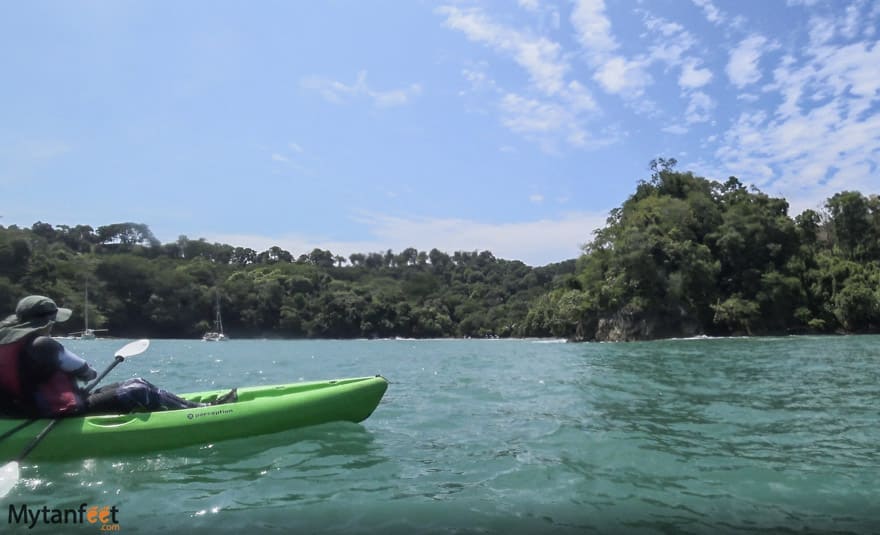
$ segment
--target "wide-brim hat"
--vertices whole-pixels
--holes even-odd
[[[26,336],[51,324],[68,320],[73,312],[69,309],[57,306],[53,299],[43,296],[33,295],[21,299],[16,307],[15,314],[9,316],[0,323],[0,344],[7,344],[15,342]]]

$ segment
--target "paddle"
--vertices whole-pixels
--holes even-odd
[[[30,419],[25,421],[11,429],[0,435],[0,441],[1,441],[11,436],[20,430],[28,426],[37,421],[35,417],[34,419]]]
[[[0,498],[4,498],[20,479],[20,463],[45,437],[62,419],[57,417],[51,421],[24,449],[15,460],[9,462],[0,469]],[[87,394],[117,365],[127,358],[141,354],[149,347],[149,340],[141,339],[130,343],[118,350],[112,363],[91,383],[86,386],[83,392]],[[13,432],[26,426],[30,421],[15,427]]]

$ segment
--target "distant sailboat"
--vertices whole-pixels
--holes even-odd
[[[227,341],[228,337],[224,334],[220,308],[220,297],[218,291],[216,301],[216,312],[214,324],[214,330],[204,334],[202,338],[205,341]]]
[[[72,333],[78,340],[92,340],[96,339],[96,332],[108,331],[105,329],[90,329],[88,326],[88,312],[89,308],[88,303],[88,286],[86,282],[85,292],[84,309],[84,330],[80,332]]]

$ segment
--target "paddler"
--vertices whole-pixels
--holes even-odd
[[[85,396],[79,383],[94,380],[98,373],[84,360],[50,336],[53,325],[67,320],[71,315],[71,309],[58,307],[52,299],[37,294],[20,299],[14,313],[0,323],[0,417],[35,417],[54,418],[74,415],[166,410],[197,407],[207,405],[188,401],[170,392],[159,388],[142,378],[135,378],[105,386]],[[234,389],[209,405],[215,405],[238,400]]]

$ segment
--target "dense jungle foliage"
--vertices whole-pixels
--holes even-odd
[[[880,196],[842,191],[827,200],[823,211],[806,210],[793,219],[788,216],[788,204],[783,198],[772,198],[754,188],[748,190],[735,176],[722,183],[675,171],[675,159],[661,159],[651,161],[652,177],[639,183],[635,193],[610,214],[606,224],[585,247],[573,278],[542,296],[531,306],[522,330],[524,334],[562,336],[584,340],[627,340],[696,335],[765,334],[849,332],[876,332],[880,326]]]
[[[83,329],[85,319],[83,311],[88,287],[89,328],[107,328],[111,336],[195,338],[212,329],[218,295],[225,331],[233,338],[256,337],[299,338],[514,336],[533,301],[553,287],[555,279],[573,273],[575,260],[533,269],[521,262],[496,259],[490,252],[457,252],[451,256],[436,250],[354,254],[347,259],[319,249],[297,257],[276,246],[264,252],[180,237],[176,242],[162,245],[144,224],[124,223],[94,228],[87,226],[54,226],[40,222],[27,229],[0,227],[0,309],[10,314],[21,296],[38,292],[75,311],[68,323],[56,326],[55,335]]]
[[[146,225],[134,223],[73,227],[36,222],[31,228],[0,227],[0,310],[11,314],[19,297],[33,293],[48,295],[75,312],[63,328],[74,332],[83,326],[85,293],[88,287],[89,327],[107,329],[112,336],[197,337],[212,327],[218,297],[225,328],[232,338],[259,337],[293,338],[551,336],[582,340],[633,340],[674,336],[819,332],[876,332],[880,326],[880,197],[842,191],[827,200],[822,211],[808,210],[790,219],[786,201],[746,187],[735,176],[721,183],[674,170],[675,159],[651,161],[652,178],[639,183],[634,194],[610,214],[605,227],[595,232],[580,258],[541,267],[495,258],[491,252],[390,251],[341,257],[320,248],[298,257],[276,246],[263,252],[181,236],[175,243],[160,244]]]

